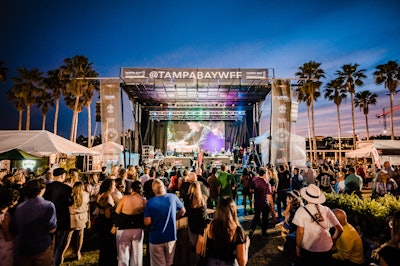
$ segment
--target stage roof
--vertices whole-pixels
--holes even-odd
[[[270,92],[271,88],[271,79],[273,79],[273,69],[209,69],[187,68],[121,68],[121,76],[123,89],[126,91],[131,99],[139,103],[145,108],[148,106],[153,109],[192,108],[201,108],[208,109],[225,107],[230,108],[249,107],[258,102],[263,101]]]

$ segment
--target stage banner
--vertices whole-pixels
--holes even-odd
[[[120,79],[100,79],[100,88],[101,110],[102,134],[102,143],[105,143],[111,141],[118,143],[120,143],[121,125],[121,96]]]
[[[278,165],[288,161],[290,157],[289,150],[290,152],[290,134],[291,112],[291,89],[290,80],[273,80],[272,85],[272,96],[271,129],[271,163],[274,165]]]
[[[255,80],[266,80],[269,76],[268,69],[242,69],[238,68],[230,69],[186,68],[121,68],[121,78],[128,80],[133,83],[154,83],[163,82],[163,83],[172,81],[177,82],[189,82],[198,81],[217,82],[222,85],[226,84],[230,85],[234,80],[239,80],[239,84],[253,84]]]

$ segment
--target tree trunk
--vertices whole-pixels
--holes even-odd
[[[88,148],[91,148],[91,101],[90,101],[87,106],[88,118],[88,122],[87,120],[88,124]]]
[[[368,141],[369,139],[369,133],[368,118],[368,114],[365,114],[366,127],[367,139]]]
[[[311,128],[310,123],[311,125],[310,111],[310,107],[311,106],[307,105],[308,124],[308,129],[309,143],[310,157],[310,161],[312,165],[313,159],[313,151],[312,147],[313,147],[312,143],[311,132]]]
[[[76,96],[74,107],[73,114],[71,130],[70,139],[71,141],[76,142],[76,138],[74,138],[76,130],[77,124],[78,108],[79,104],[80,96]]]
[[[342,164],[342,160],[341,143],[341,131],[340,114],[339,105],[337,105],[338,124],[338,134],[339,138],[338,136],[339,146],[339,166],[343,165]]]
[[[26,131],[29,131],[30,127],[30,105],[27,105],[26,121]]]
[[[351,104],[352,120],[352,125],[353,139],[353,143],[354,149],[357,149],[357,141],[355,131],[355,126],[354,109],[354,93],[352,93],[350,94],[351,98]]]
[[[313,145],[314,155],[314,159],[316,162],[316,163],[318,162],[317,149],[316,138],[315,131],[315,127],[314,110],[314,99],[313,95],[311,101],[311,105],[312,123]]]
[[[74,140],[73,140],[76,144],[77,135],[78,121],[79,116],[79,112],[78,111],[75,119],[75,124],[74,131],[75,129],[74,134]]]
[[[18,128],[18,130],[22,130],[22,125],[23,111],[24,110],[20,109],[19,112]]]
[[[390,118],[391,134],[391,140],[392,140],[396,139],[394,137],[393,115],[393,94],[394,93],[390,92]]]
[[[54,119],[54,126],[53,133],[56,134],[57,134],[58,117],[59,111],[59,98],[57,99],[56,100],[55,112]]]
[[[42,117],[42,130],[45,130],[46,120],[46,114],[43,114]]]

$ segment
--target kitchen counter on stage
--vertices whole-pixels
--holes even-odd
[[[168,165],[172,165],[171,164],[174,160],[174,165],[178,167],[190,167],[192,164],[193,157],[189,157],[171,156],[168,156],[164,157],[164,163]]]
[[[222,164],[230,165],[231,157],[229,156],[216,156],[214,157],[203,157],[203,164],[205,164],[206,165],[210,163],[210,161],[213,161],[213,164],[220,166]]]

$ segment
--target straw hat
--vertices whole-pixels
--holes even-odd
[[[319,204],[320,204],[324,203],[326,199],[324,194],[322,192],[316,185],[312,184],[310,184],[310,185],[301,189],[300,193],[303,199],[310,203]]]

